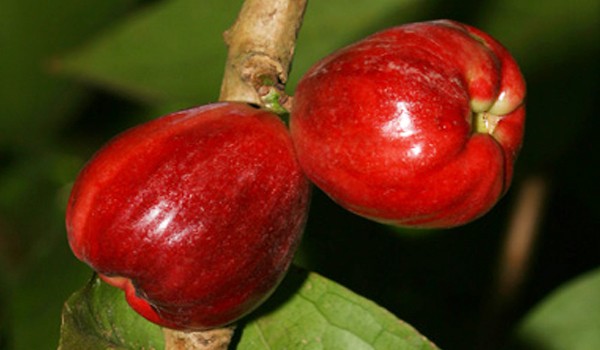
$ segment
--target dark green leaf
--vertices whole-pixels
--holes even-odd
[[[59,62],[59,69],[64,72],[123,93],[128,94],[153,104],[167,103],[173,101],[180,102],[184,105],[217,99],[226,55],[226,48],[221,35],[235,20],[241,1],[232,1],[210,0],[199,2],[195,0],[176,0],[162,2],[135,14],[96,41],[67,56]]]
[[[504,43],[516,57],[521,65],[529,66],[534,65],[547,65],[564,55],[571,55],[581,49],[598,44],[598,28],[600,24],[600,2],[592,0],[572,0],[567,3],[561,0],[535,0],[531,1],[508,0],[504,1],[487,2],[485,8],[480,18],[482,28]]]

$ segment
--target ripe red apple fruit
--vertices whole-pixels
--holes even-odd
[[[521,146],[524,128],[525,110],[524,106],[525,82],[515,61],[504,47],[484,32],[448,19],[403,25],[379,32],[332,54],[314,65],[299,81],[291,114],[290,129],[301,165],[310,179],[340,205],[355,213],[381,222],[410,227],[451,227],[467,223],[488,211],[507,190],[511,181],[515,159]]]
[[[284,276],[299,242],[306,218],[309,199],[309,183],[298,164],[287,129],[276,115],[239,103],[217,103],[171,114],[133,128],[116,137],[99,151],[80,173],[73,187],[66,214],[66,223],[69,241],[75,255],[96,270],[105,281],[124,290],[128,302],[138,313],[157,324],[176,329],[200,330],[226,325],[249,313],[268,297]]]

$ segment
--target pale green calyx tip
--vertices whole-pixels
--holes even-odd
[[[502,117],[497,115],[492,114],[488,112],[482,112],[474,114],[473,123],[473,128],[474,132],[478,133],[493,134],[494,131]]]

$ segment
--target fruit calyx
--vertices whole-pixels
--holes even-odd
[[[473,128],[473,133],[479,133],[488,134],[494,137],[494,132],[498,124],[502,120],[502,116],[495,115],[488,112],[480,112],[478,113],[474,113],[472,118]]]

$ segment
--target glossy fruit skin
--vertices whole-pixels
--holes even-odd
[[[482,31],[454,21],[441,20],[403,25],[379,32],[334,53],[314,65],[301,79],[296,90],[290,123],[290,129],[300,162],[308,177],[335,201],[352,212],[377,221],[404,227],[445,228],[465,224],[485,214],[509,188],[515,160],[522,144],[525,118],[525,82],[515,61],[502,45]]]
[[[287,129],[276,115],[239,103],[226,102],[208,105],[171,114],[130,129],[112,140],[99,151],[80,173],[73,187],[66,214],[66,223],[69,241],[75,255],[96,270],[105,281],[124,290],[129,304],[139,313],[154,323],[174,329],[197,330],[219,327],[231,323],[253,310],[272,293],[283,277],[291,262],[306,222],[310,186],[297,161]]]

